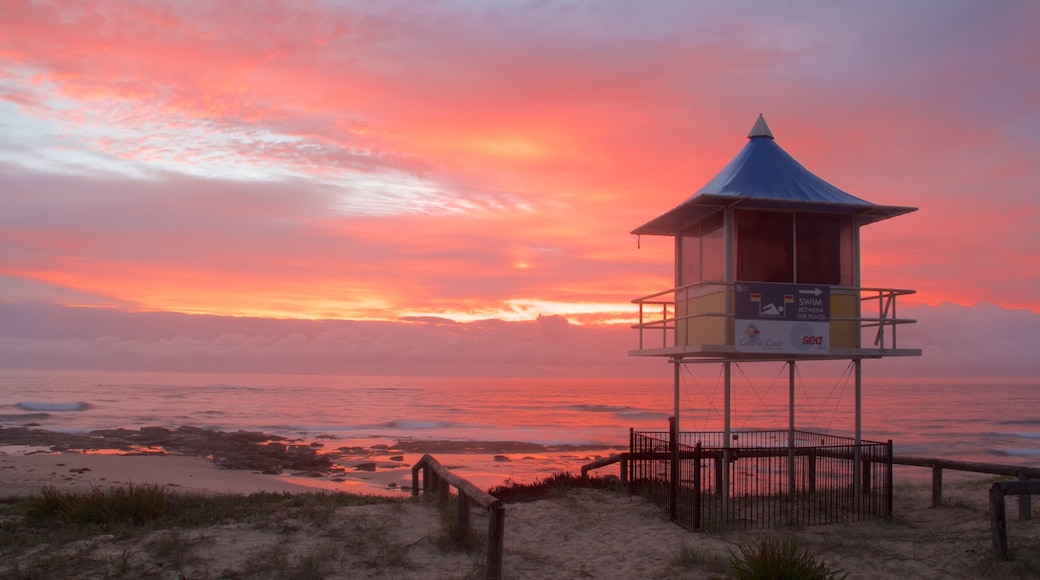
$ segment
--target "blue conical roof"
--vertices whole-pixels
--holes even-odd
[[[830,184],[808,170],[777,144],[762,115],[759,115],[745,146],[717,175],[682,204],[633,231],[637,234],[664,235],[678,235],[695,223],[724,207],[734,206],[763,209],[787,209],[812,212],[850,214],[859,216],[859,226],[917,210],[911,207],[880,206],[854,196]]]

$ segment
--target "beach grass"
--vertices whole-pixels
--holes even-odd
[[[163,577],[162,570],[190,567],[205,559],[199,548],[211,542],[206,531],[216,526],[246,526],[274,539],[273,543],[256,546],[240,569],[213,569],[210,563],[202,577],[297,578],[322,578],[334,570],[340,550],[349,550],[365,564],[373,566],[406,566],[405,550],[391,539],[389,530],[398,523],[378,517],[337,518],[336,511],[341,507],[398,504],[405,500],[379,496],[342,493],[293,493],[215,494],[179,493],[157,485],[148,484],[114,488],[65,491],[45,487],[37,497],[8,499],[0,507],[0,578]],[[290,539],[298,535],[317,535],[320,539],[303,550],[289,549]]]
[[[503,484],[489,489],[488,493],[504,503],[512,503],[557,498],[574,489],[601,489],[627,492],[627,487],[616,479],[592,477],[584,478],[565,472],[558,472],[549,476],[527,483],[506,480]]]
[[[139,526],[168,516],[173,498],[163,487],[151,484],[112,488],[105,490],[94,488],[86,492],[67,492],[48,487],[43,489],[40,498],[30,502],[27,508],[27,515],[32,519],[38,521],[58,520],[67,524],[90,527],[97,526],[106,530],[123,526]]]
[[[378,496],[341,493],[284,493],[261,492],[250,494],[207,494],[179,493],[153,483],[101,489],[64,491],[44,487],[39,496],[17,501],[9,509],[13,512],[22,512],[32,521],[43,524],[57,522],[93,531],[97,528],[125,533],[133,527],[200,527],[237,519],[262,518],[276,511],[319,523],[328,522],[338,507],[399,502],[403,500]]]

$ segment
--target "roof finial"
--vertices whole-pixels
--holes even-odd
[[[749,139],[757,137],[767,137],[770,139],[775,139],[769,128],[762,114],[760,113],[756,122],[755,123],[748,136]]]

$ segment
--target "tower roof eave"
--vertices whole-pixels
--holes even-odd
[[[917,210],[911,207],[877,205],[852,195],[832,185],[809,171],[777,144],[761,114],[750,134],[748,143],[723,169],[695,194],[678,206],[634,230],[633,234],[675,235],[721,208],[735,206],[753,209],[781,209],[856,215],[859,225],[864,225]]]
[[[810,202],[728,195],[700,194],[695,197],[635,229],[631,233],[637,235],[680,235],[695,224],[718,211],[730,207],[744,209],[775,210],[792,210],[851,215],[855,217],[857,226],[862,226],[917,211],[917,207],[880,205],[874,204],[852,205],[829,202]]]

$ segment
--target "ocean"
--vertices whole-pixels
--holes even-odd
[[[384,444],[392,452],[395,441],[484,441],[536,443],[547,447],[544,452],[511,453],[505,450],[452,455],[451,468],[485,488],[507,481],[530,482],[561,471],[578,472],[584,462],[627,449],[630,429],[665,431],[675,403],[671,368],[662,364],[662,377],[650,379],[371,377],[348,376],[0,370],[0,427],[31,425],[48,430],[83,434],[94,429],[191,426],[226,431],[261,431],[305,442],[319,441],[328,448]],[[1018,465],[1040,466],[1040,380],[961,381],[873,379],[864,375],[862,426],[864,440],[892,441],[896,454]],[[854,386],[849,375],[798,377],[795,399],[796,428],[850,437],[854,432]],[[734,430],[787,429],[789,394],[786,370],[778,364],[776,375],[745,376],[741,366],[733,375],[731,425]],[[723,429],[723,387],[714,365],[691,365],[682,375],[680,390],[680,425],[685,432]],[[897,480],[927,481],[931,473],[926,468],[897,468]],[[420,457],[406,456],[397,476],[403,486],[410,477],[408,466]]]

